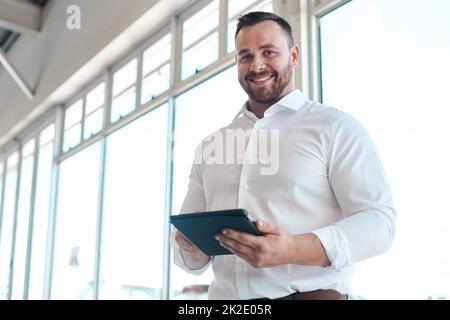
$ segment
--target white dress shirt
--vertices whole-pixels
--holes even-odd
[[[354,263],[387,251],[392,243],[395,231],[396,215],[388,182],[375,146],[367,132],[354,117],[330,107],[307,100],[299,90],[295,90],[265,111],[263,119],[259,119],[244,106],[230,125],[205,138],[197,150],[197,156],[217,133],[226,136],[226,130],[248,130],[251,134],[246,140],[246,146],[241,152],[234,150],[235,163],[227,164],[208,162],[208,156],[203,155],[203,161],[194,161],[190,177],[189,187],[180,213],[245,208],[252,220],[260,219],[277,223],[283,227],[291,234],[313,233],[319,237],[332,264],[328,267],[294,265],[290,264],[267,268],[254,268],[244,260],[234,255],[215,256],[210,263],[200,270],[191,270],[185,265],[172,233],[172,243],[175,264],[190,273],[201,274],[211,263],[215,277],[209,288],[209,299],[247,299],[263,297],[274,298],[285,296],[297,291],[304,292],[320,289],[333,289],[345,294],[351,294],[350,283]],[[271,136],[277,136],[277,145],[271,149],[279,155],[276,173],[262,174],[262,169],[269,167],[266,163],[248,161],[253,142],[263,130]]]

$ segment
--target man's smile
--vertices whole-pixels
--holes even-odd
[[[274,78],[274,74],[270,74],[266,75],[252,77],[248,77],[248,81],[253,84],[259,86],[260,86],[264,85],[270,81]]]

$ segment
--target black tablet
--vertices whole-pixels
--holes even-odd
[[[257,229],[254,223],[247,217],[247,213],[245,209],[235,209],[231,210],[215,211],[187,214],[174,215],[170,216],[170,221],[178,230],[201,250],[206,254],[210,256],[232,254],[231,252],[220,245],[218,241],[214,238],[216,234],[221,233],[223,229],[228,228],[259,236],[263,235]]]

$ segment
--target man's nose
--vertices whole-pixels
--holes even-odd
[[[254,72],[260,72],[264,70],[265,68],[265,63],[263,59],[259,57],[254,57],[254,58],[250,67],[250,70]]]

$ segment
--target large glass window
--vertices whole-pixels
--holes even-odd
[[[162,290],[163,268],[163,251],[165,188],[168,111],[168,104],[151,111],[137,120],[109,136],[107,142],[102,242],[101,251],[101,283],[100,298],[105,299],[160,299]]]
[[[15,238],[14,249],[13,270],[12,293],[11,295],[12,299],[24,299],[24,290],[26,267],[26,261],[28,244],[29,226],[31,202],[32,185],[34,166],[35,139],[32,139],[25,144],[22,150],[22,159],[20,179],[20,186]]]
[[[111,122],[115,122],[128,114],[134,110],[136,106],[136,93],[137,71],[137,59],[135,58],[129,62],[123,67],[114,74],[113,79],[113,96],[111,114]]]
[[[81,135],[82,125],[81,125],[83,113],[83,101],[84,100],[80,99],[72,105],[67,108],[65,112],[64,130],[64,134],[63,153],[69,150],[77,145],[81,142]]]
[[[102,130],[104,121],[105,84],[106,83],[102,82],[84,96],[71,105],[65,110],[64,135],[63,152],[66,152],[75,147],[83,140],[87,140]]]
[[[213,1],[183,23],[183,46],[182,69],[182,79],[185,79],[199,72],[207,66],[218,59],[219,49],[219,33],[218,29],[219,23],[219,0],[215,0]]]
[[[262,0],[264,1],[256,0],[228,0],[228,33],[227,40],[228,38],[227,47],[228,52],[231,52],[235,50],[235,34],[237,26],[237,19],[242,15],[248,12],[255,11],[273,12],[272,0]]]
[[[100,131],[103,127],[104,104],[105,98],[105,83],[102,83],[87,94],[86,99],[84,117],[84,129],[83,136],[85,140],[93,136]]]
[[[141,96],[141,104],[144,104],[153,99],[165,91],[169,89],[170,83],[170,73],[171,43],[172,37],[169,33],[153,45],[143,53],[142,83]]]
[[[196,147],[207,135],[229,124],[240,109],[246,100],[246,96],[239,84],[237,77],[237,68],[233,67],[192,89],[176,99],[176,107],[174,157],[173,200],[173,212],[178,213],[187,190],[189,175]],[[190,275],[173,264],[172,273],[172,296],[177,297],[191,285],[208,285],[212,279],[212,273],[211,269],[199,277]],[[223,90],[223,83],[227,84],[226,94]]]
[[[11,261],[13,229],[16,206],[16,191],[18,176],[18,168],[19,156],[18,152],[15,152],[7,158],[6,162],[5,183],[3,213],[1,218],[0,241],[0,299],[7,299],[9,294],[10,263]]]
[[[448,200],[448,182],[450,178],[450,152],[448,146],[450,110],[450,41],[450,2],[439,0],[380,0],[374,1],[354,0],[320,19],[321,32],[323,95],[324,102],[351,113],[361,120],[378,145],[391,186],[398,215],[397,235],[393,246],[389,253],[358,264],[353,285],[355,293],[367,298],[380,299],[401,299],[450,298],[450,204]]]
[[[99,188],[100,143],[98,142],[62,162],[60,166],[60,176],[56,220],[55,247],[54,251],[51,295],[51,299],[93,299],[94,262],[95,258],[97,217]]]
[[[49,215],[50,193],[51,175],[53,163],[55,125],[51,124],[39,134],[39,154],[37,166],[37,175],[34,211],[32,229],[32,234],[29,279],[28,299],[44,299],[44,278],[46,262],[46,255]]]

